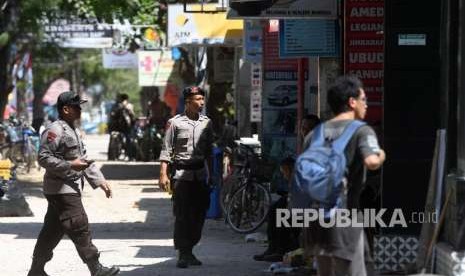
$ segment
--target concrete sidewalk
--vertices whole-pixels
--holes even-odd
[[[244,236],[232,232],[221,220],[208,220],[204,229],[203,239],[194,252],[204,262],[203,266],[184,269],[175,269],[175,254],[172,237],[173,221],[169,196],[158,189],[156,182],[158,167],[156,163],[132,163],[100,162],[103,171],[114,188],[114,199],[106,199],[102,190],[92,190],[89,185],[85,187],[83,199],[90,221],[95,244],[102,253],[101,260],[103,264],[117,265],[122,269],[121,275],[237,275],[252,276],[269,274],[262,272],[270,264],[252,261],[252,255],[260,253],[265,249],[265,244],[245,243]],[[41,184],[42,170],[21,177],[24,194],[31,209],[34,213],[33,217],[0,218],[0,258],[2,265],[0,276],[25,276],[30,265],[33,248],[46,211],[46,201],[42,195]],[[50,275],[84,276],[89,274],[87,268],[79,258],[71,241],[66,238],[56,248],[54,257],[45,268]]]

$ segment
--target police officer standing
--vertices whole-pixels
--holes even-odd
[[[209,206],[209,191],[205,166],[207,165],[209,172],[208,176],[211,176],[213,130],[211,120],[200,113],[204,106],[204,91],[198,87],[188,87],[183,90],[183,94],[186,108],[184,113],[171,118],[167,123],[165,136],[160,157],[161,162],[159,184],[165,190],[173,190],[173,210],[175,218],[174,233],[174,245],[178,252],[177,268],[185,268],[191,265],[199,265],[203,264],[192,254],[193,247],[199,242],[207,210]],[[168,173],[169,164],[173,183],[171,183]]]
[[[37,240],[33,255],[33,260],[28,276],[47,276],[44,270],[45,263],[52,259],[54,249],[65,234],[71,239],[75,246],[81,259],[87,264],[92,276],[108,276],[118,274],[119,268],[102,266],[99,261],[99,252],[92,242],[89,229],[88,219],[81,200],[81,195],[85,177],[94,189],[100,187],[105,193],[107,198],[112,198],[112,190],[98,167],[92,161],[86,159],[87,155],[79,133],[75,126],[76,121],[80,119],[81,113],[80,104],[85,103],[77,94],[69,91],[59,95],[57,102],[57,107],[59,119],[50,125],[41,136],[41,144],[39,152],[39,164],[46,169],[44,177],[44,194],[48,202],[48,207],[43,226]]]

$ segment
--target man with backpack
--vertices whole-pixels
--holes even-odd
[[[305,151],[299,156],[296,162],[295,175],[292,190],[292,206],[300,208],[313,208],[319,211],[324,210],[324,218],[325,222],[335,214],[331,212],[338,209],[346,209],[350,210],[360,208],[359,198],[364,186],[366,170],[376,170],[380,168],[385,160],[385,152],[379,147],[377,137],[373,129],[359,120],[363,120],[367,110],[367,99],[361,81],[354,77],[343,76],[337,79],[335,84],[328,90],[327,101],[335,116],[314,129],[305,140],[309,142],[303,147]],[[337,223],[331,227],[324,227],[316,220],[305,232],[306,247],[316,257],[317,263],[318,275],[323,276],[345,275],[356,276],[367,276],[365,265],[364,254],[366,243],[363,227],[338,227]]]

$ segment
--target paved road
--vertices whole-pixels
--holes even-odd
[[[167,194],[159,190],[156,182],[158,167],[157,163],[114,162],[98,161],[103,171],[114,188],[115,194],[113,199],[105,199],[103,191],[93,190],[88,186],[84,189],[83,200],[86,207],[93,232],[94,242],[102,252],[101,261],[105,264],[112,264],[120,266],[122,271],[121,275],[232,275],[257,276],[267,274],[263,272],[267,264],[252,261],[251,256],[264,251],[265,245],[257,243],[246,243],[243,236],[234,233],[226,227],[222,220],[208,220],[204,229],[204,237],[195,252],[204,263],[203,266],[182,270],[175,268],[175,254],[172,237],[173,223],[170,200]],[[34,216],[30,217],[0,218],[0,258],[2,265],[0,276],[25,276],[30,265],[32,252],[46,209],[46,202],[41,192],[41,172],[34,171],[30,174],[21,176],[23,190]],[[50,275],[84,276],[89,274],[86,267],[79,258],[70,240],[64,239],[56,248],[54,257],[45,268]],[[105,160],[106,137],[88,136],[87,143],[91,157],[97,160]]]
[[[105,135],[86,135],[84,139],[85,145],[86,145],[88,154],[90,159],[102,161],[107,160],[107,152],[109,140],[109,135],[107,134]]]

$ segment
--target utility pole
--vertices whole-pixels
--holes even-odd
[[[465,74],[465,5],[464,1],[458,1],[458,46],[458,57],[457,61],[458,63],[457,67],[458,71],[457,77],[458,87],[458,114],[457,149],[457,172],[459,177],[465,178],[465,78],[463,77]]]

